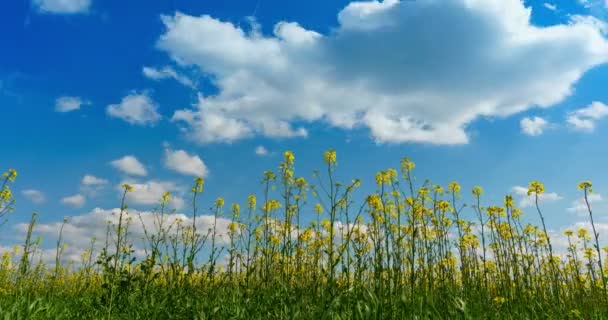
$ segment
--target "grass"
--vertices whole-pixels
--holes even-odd
[[[586,202],[593,233],[583,229],[564,232],[569,244],[566,254],[555,253],[545,226],[545,218],[537,200],[545,190],[541,182],[532,181],[528,193],[536,200],[535,217],[541,225],[524,224],[521,211],[507,195],[501,205],[483,205],[483,189],[476,187],[466,196],[455,181],[444,188],[426,181],[418,185],[413,175],[415,164],[404,157],[399,170],[389,169],[376,174],[377,193],[357,198],[360,181],[336,182],[337,160],[335,150],[329,150],[323,154],[324,171],[314,173],[315,185],[295,175],[295,155],[287,151],[276,172],[263,172],[261,200],[250,194],[243,208],[236,203],[227,208],[222,197],[216,200],[210,212],[212,224],[208,230],[199,230],[195,219],[201,219],[197,199],[203,191],[204,181],[198,177],[192,186],[191,224],[175,218],[167,208],[171,195],[167,193],[161,198],[150,225],[131,215],[126,200],[132,186],[125,185],[120,211],[108,227],[103,243],[93,243],[77,263],[65,262],[61,230],[56,245],[56,256],[52,264],[40,259],[41,241],[35,238],[36,213],[32,217],[23,245],[3,254],[0,264],[0,315],[6,319],[608,319],[608,299],[604,266],[605,252],[601,249],[590,205]],[[9,188],[18,175],[14,170],[5,173],[0,195],[0,216],[8,215],[16,205]],[[145,255],[136,255],[130,229],[135,223],[142,223],[145,231]],[[586,200],[593,188],[587,180],[579,185]],[[473,222],[463,219],[467,210],[476,218]],[[223,230],[217,222],[226,219],[230,221]],[[312,223],[304,224],[301,220],[312,215]]]

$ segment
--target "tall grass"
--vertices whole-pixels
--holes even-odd
[[[198,198],[203,191],[204,179],[196,178],[191,190],[191,225],[170,217],[168,207],[171,194],[162,195],[151,226],[130,216],[126,200],[133,187],[125,183],[117,223],[107,225],[106,236],[98,253],[95,239],[76,264],[64,263],[63,224],[58,235],[55,263],[49,266],[40,258],[41,240],[35,237],[36,214],[32,216],[23,245],[3,254],[0,263],[0,314],[8,319],[412,319],[608,319],[608,300],[603,254],[588,198],[593,186],[587,180],[579,185],[587,206],[593,234],[584,229],[564,232],[569,245],[565,253],[555,253],[545,223],[545,218],[538,200],[544,191],[543,184],[535,180],[529,184],[529,195],[534,197],[537,220],[541,227],[525,223],[511,196],[507,195],[501,204],[484,204],[482,187],[474,187],[468,196],[455,181],[444,187],[425,181],[419,185],[414,177],[415,163],[404,157],[399,170],[391,168],[376,174],[376,192],[363,198],[357,196],[361,181],[339,182],[336,177],[337,161],[335,150],[329,150],[323,154],[324,169],[313,173],[314,184],[295,174],[295,155],[287,151],[276,172],[265,171],[262,180],[261,202],[254,194],[248,197],[245,205],[234,204],[227,208],[223,199],[218,197],[208,212],[200,212]],[[0,196],[0,215],[7,215],[15,205],[10,188],[17,175],[15,171],[5,173]],[[136,256],[130,229],[134,223],[141,223],[144,229],[145,255]],[[213,216],[208,230],[198,230],[196,220],[202,214]],[[217,225],[221,218],[230,221],[224,231]],[[464,219],[469,214],[474,221]],[[219,241],[224,235],[229,241]]]

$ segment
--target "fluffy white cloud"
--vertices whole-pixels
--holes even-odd
[[[83,101],[80,97],[76,97],[64,96],[56,99],[55,107],[55,111],[64,113],[67,112],[78,110],[82,107],[81,106],[90,104],[91,103],[87,101]]]
[[[268,155],[269,152],[264,146],[260,145],[255,148],[255,154],[260,156],[264,156]]]
[[[108,180],[101,178],[96,177],[88,174],[84,176],[81,182],[82,185],[89,186],[93,186],[106,185],[108,182]]]
[[[126,200],[128,204],[151,206],[159,204],[164,193],[169,192],[172,194],[168,206],[173,209],[182,209],[185,204],[185,200],[180,195],[184,190],[172,182],[151,180],[146,182],[138,182],[131,180],[126,180],[116,187],[119,191],[121,196],[124,191],[122,185],[126,183],[133,187],[133,191],[127,193]]]
[[[203,177],[207,176],[208,172],[208,168],[198,155],[189,155],[186,151],[182,150],[172,150],[166,147],[164,161],[166,167],[179,173],[186,175],[198,176]]]
[[[579,216],[588,216],[588,210],[587,205],[584,198],[582,197],[573,201],[571,205],[567,210],[569,212],[574,213]],[[596,193],[588,194],[588,199],[590,207],[591,207],[593,211],[594,204],[596,204],[604,200],[601,195]]]
[[[519,207],[524,208],[535,206],[535,195],[533,194],[529,196],[527,194],[528,188],[521,186],[514,186],[511,190],[513,194],[519,198]],[[546,192],[539,195],[539,203],[554,202],[562,199],[562,197],[556,193],[552,192]]]
[[[145,167],[136,157],[131,155],[128,155],[113,161],[112,160],[110,164],[117,169],[126,174],[136,176],[147,176],[147,171]]]
[[[44,203],[46,201],[46,197],[43,192],[33,189],[25,189],[27,190],[22,190],[22,195],[27,199],[32,202],[36,204]]]
[[[596,101],[590,104],[589,106],[572,112],[568,114],[566,121],[573,129],[584,132],[590,132],[594,131],[597,121],[607,116],[608,114],[608,106],[600,102]]]
[[[80,194],[75,194],[77,195],[69,196],[65,197],[61,199],[61,203],[74,207],[81,207],[85,204],[86,200],[84,196]]]
[[[261,35],[256,28],[249,32],[235,25],[206,15],[198,17],[177,13],[173,16],[162,16],[167,31],[158,39],[157,47],[166,52],[180,65],[197,66],[214,80],[218,94],[200,97],[196,107],[177,111],[173,116],[188,136],[202,143],[217,141],[228,142],[256,135],[275,137],[307,136],[303,125],[317,120],[344,129],[367,127],[377,142],[421,142],[439,144],[460,144],[468,142],[467,125],[481,117],[504,117],[526,110],[533,106],[546,108],[560,102],[572,92],[572,87],[587,70],[608,61],[608,42],[602,35],[601,28],[590,19],[575,19],[565,24],[542,27],[530,25],[531,10],[519,0],[428,0],[406,1],[387,0],[349,3],[338,15],[339,26],[326,36],[307,29],[294,22],[278,22],[272,36]]]
[[[88,12],[91,4],[91,0],[34,0],[33,2],[40,12],[44,13],[63,14],[71,14],[84,13]]]
[[[537,136],[542,134],[545,129],[549,126],[549,123],[544,119],[540,117],[528,118],[530,117],[525,117],[520,121],[520,125],[522,133],[531,136]]]
[[[134,92],[123,98],[122,101],[118,104],[109,105],[106,110],[109,116],[119,118],[133,125],[152,125],[160,121],[162,117],[158,112],[158,105],[151,99],[147,93],[136,93]]]
[[[171,66],[166,66],[161,69],[150,67],[143,67],[142,71],[144,75],[148,78],[159,81],[160,80],[171,78],[177,81],[183,85],[190,88],[195,88],[195,84],[192,80],[185,76],[177,73]]]
[[[99,178],[89,174],[86,174],[82,179],[80,189],[82,193],[88,196],[93,197],[99,192],[103,190],[109,182],[107,179]]]

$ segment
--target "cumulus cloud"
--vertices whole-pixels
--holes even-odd
[[[176,111],[172,118],[190,138],[201,143],[233,141],[258,135],[273,137],[295,137],[308,135],[305,125],[318,121],[342,129],[367,128],[377,142],[420,142],[438,144],[462,144],[468,142],[467,125],[481,117],[506,117],[534,107],[548,108],[572,94],[573,86],[586,71],[608,61],[608,43],[597,24],[588,19],[575,19],[564,24],[542,27],[530,24],[531,11],[519,0],[426,0],[408,1],[387,0],[352,2],[338,13],[339,26],[328,34],[321,34],[293,22],[278,22],[272,35],[263,35],[255,28],[251,31],[207,15],[196,17],[181,13],[161,17],[167,29],[157,41],[157,47],[165,52],[177,63],[184,66],[197,66],[212,79],[218,90],[217,94],[202,96],[194,107]]]
[[[269,152],[264,146],[260,145],[255,148],[255,154],[261,156],[265,156],[269,154]]]
[[[166,147],[164,161],[167,168],[184,175],[187,175],[203,177],[207,176],[208,172],[208,168],[198,155],[189,155],[186,151],[182,150],[172,150]]]
[[[101,178],[88,174],[86,174],[82,179],[80,189],[83,194],[90,196],[94,196],[101,191],[108,185],[109,181],[106,179]]]
[[[139,93],[133,92],[122,99],[122,101],[118,104],[109,105],[106,110],[106,111],[109,116],[121,119],[131,124],[144,126],[145,125],[152,125],[160,121],[162,117],[158,112],[158,105],[151,99],[147,93]]]
[[[90,102],[82,100],[80,97],[63,96],[56,99],[55,107],[55,111],[63,113],[78,110],[82,107],[81,106],[90,104]]]
[[[511,190],[513,194],[519,198],[519,206],[522,208],[532,207],[535,206],[535,194],[527,195],[528,189],[527,187],[519,186],[514,186]],[[556,193],[552,192],[546,192],[539,195],[539,203],[544,203],[557,201],[562,199],[563,197]]]
[[[585,108],[579,109],[568,114],[566,121],[572,128],[578,131],[587,132],[593,132],[596,126],[596,122],[608,115],[608,106],[601,102],[595,101]]]
[[[86,201],[86,199],[83,195],[79,194],[75,194],[77,195],[69,196],[65,197],[61,199],[61,203],[62,203],[66,205],[78,208],[83,206]]]
[[[88,174],[84,176],[81,182],[82,185],[89,186],[93,186],[106,185],[108,182],[108,180],[101,178],[96,177]]]
[[[137,176],[147,176],[147,170],[143,164],[134,156],[128,155],[116,160],[110,162],[113,167],[124,173],[128,175]]]
[[[170,192],[172,195],[169,202],[169,207],[179,210],[183,208],[185,204],[185,200],[180,195],[184,190],[172,182],[151,180],[146,182],[139,182],[132,180],[126,180],[116,187],[122,196],[123,189],[122,185],[126,183],[132,186],[133,190],[127,193],[126,200],[129,204],[152,206],[159,204],[162,197],[165,192]]]
[[[34,0],[33,3],[41,13],[64,14],[68,14],[87,13],[91,5],[91,0]]]
[[[150,79],[158,81],[165,79],[173,79],[185,86],[191,88],[195,88],[195,85],[193,81],[187,77],[178,73],[170,66],[166,66],[160,69],[151,67],[143,67],[142,71],[145,76]]]
[[[25,198],[33,203],[38,204],[44,203],[46,201],[46,197],[43,192],[33,189],[25,189],[27,190],[22,190],[22,194]]]
[[[579,216],[585,216],[589,215],[587,205],[583,196],[581,198],[574,200],[569,208],[567,208],[567,211],[575,214]],[[589,206],[593,209],[595,204],[603,201],[601,194],[593,193],[588,195]]]
[[[544,119],[540,117],[532,117],[534,118],[524,117],[520,122],[521,131],[525,134],[531,136],[537,136],[542,134],[545,129],[549,126],[549,123]]]

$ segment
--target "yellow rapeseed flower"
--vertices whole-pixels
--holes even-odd
[[[478,197],[482,195],[483,191],[483,189],[479,186],[474,186],[472,190],[472,194]]]
[[[204,181],[202,177],[199,177],[195,178],[195,190],[192,190],[199,193],[201,193],[203,190]]]
[[[335,165],[337,162],[337,157],[336,152],[334,149],[330,149],[324,152],[324,162],[329,165]]]
[[[591,194],[592,190],[592,185],[591,181],[587,180],[582,182],[581,181],[578,185],[578,188],[581,190],[586,190],[590,192]]]
[[[257,200],[255,195],[251,194],[248,197],[248,207],[251,209],[255,209],[256,207]]]
[[[284,154],[284,159],[286,164],[289,165],[293,165],[295,161],[295,157],[292,151],[285,151]]]
[[[529,184],[527,195],[529,196],[532,194],[541,195],[545,190],[544,185],[539,181],[531,181]]]
[[[448,188],[450,191],[450,192],[458,194],[459,193],[460,193],[461,188],[457,181],[453,181],[448,184]]]
[[[132,185],[125,183],[120,186],[127,192],[132,192],[134,189]]]

